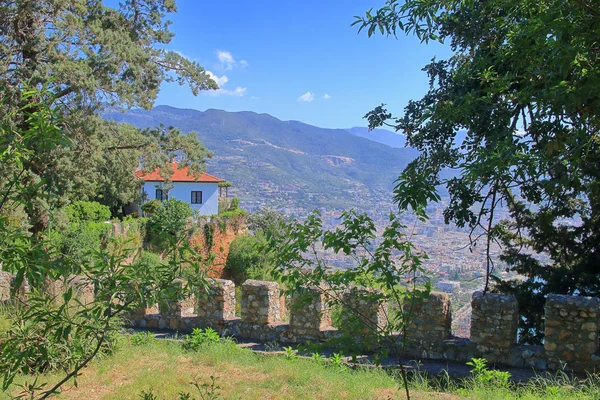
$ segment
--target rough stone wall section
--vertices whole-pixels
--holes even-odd
[[[217,322],[218,323],[222,321],[235,318],[235,309],[236,305],[235,292],[235,285],[231,280],[213,279],[209,279],[209,289],[208,293],[203,293],[198,295],[198,299],[197,314],[199,318],[209,321]]]
[[[449,295],[447,293],[435,292],[431,292],[428,298],[423,299],[422,303],[415,303],[412,314],[408,316],[408,322],[407,337],[411,346],[415,347],[427,358],[443,358],[442,347],[443,341],[448,339],[452,336],[451,331],[451,304]]]
[[[516,344],[517,335],[518,311],[516,298],[510,295],[490,293],[474,292],[472,299],[472,316],[470,337],[470,341],[474,343],[477,355],[485,357],[489,362],[502,362],[510,351],[511,346]]]
[[[598,318],[600,314],[600,299],[591,297],[578,297],[563,295],[553,294],[548,296],[545,307],[545,339],[544,346],[549,367],[553,369],[560,368],[566,364],[567,369],[581,369],[592,366],[597,367],[600,363],[600,358],[597,353],[598,347]]]
[[[73,288],[79,300],[84,304],[89,304],[93,302],[95,298],[95,288],[93,282],[88,281],[84,277],[74,276],[70,281],[69,286]]]
[[[331,310],[327,303],[327,298],[322,288],[314,287],[306,287],[301,294],[293,294],[290,310],[290,330],[293,335],[301,337],[305,337],[320,338],[322,329],[327,329],[331,327]]]
[[[13,278],[13,274],[6,272],[0,270],[0,302],[4,303],[10,301],[11,297],[11,283]]]
[[[166,319],[167,328],[174,330],[187,330],[191,327],[195,326],[197,318],[196,311],[197,300],[195,294],[192,292],[188,292],[184,298],[174,301],[168,301],[166,304],[166,309],[160,315],[158,323],[159,325],[159,329],[163,329],[162,326],[161,319]],[[173,283],[174,290],[181,293],[186,282],[180,279],[176,279]]]
[[[251,280],[247,280],[242,285],[241,314],[241,318],[243,322],[263,324],[265,325],[275,323],[281,321],[280,287],[278,283],[265,281]]]
[[[357,316],[362,322],[364,326],[363,331],[368,331],[373,332],[376,326],[378,331],[387,328],[387,315],[388,309],[387,304],[382,300],[375,299],[382,291],[356,286],[348,289],[343,295],[343,318],[347,320]]]

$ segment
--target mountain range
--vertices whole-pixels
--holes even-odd
[[[418,155],[416,150],[404,147],[404,136],[380,128],[369,133],[367,128],[333,129],[321,128],[296,121],[282,121],[268,114],[260,114],[246,111],[234,112],[212,109],[202,111],[164,106],[158,106],[152,110],[109,111],[102,115],[106,119],[127,123],[143,129],[161,125],[176,127],[184,133],[194,132],[202,143],[214,153],[215,157],[208,162],[208,172],[234,183],[233,193],[241,197],[249,208],[260,205],[275,208],[295,208],[310,209],[315,208],[338,209],[350,207],[370,208],[379,204],[389,204],[393,183],[403,168]]]

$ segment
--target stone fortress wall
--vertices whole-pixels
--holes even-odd
[[[532,367],[538,370],[566,368],[577,371],[593,371],[600,366],[600,350],[599,345],[600,299],[596,298],[559,295],[549,295],[545,309],[546,326],[544,346],[517,345],[517,331],[518,313],[516,299],[511,295],[475,292],[472,299],[472,321],[469,339],[452,337],[450,299],[447,293],[431,292],[428,298],[415,308],[407,332],[408,343],[407,355],[417,358],[465,362],[474,357],[485,357],[489,362],[515,367]],[[324,341],[339,334],[338,329],[331,327],[331,313],[323,292],[315,288],[306,288],[307,296],[291,298],[288,323],[282,320],[283,313],[279,285],[274,282],[248,280],[242,284],[241,309],[240,317],[235,316],[235,285],[229,280],[213,279],[211,286],[214,290],[211,294],[193,299],[195,312],[185,311],[183,307],[168,307],[173,313],[158,313],[155,308],[140,310],[131,320],[132,327],[189,331],[195,327],[216,329],[222,334],[251,340],[293,343]],[[382,325],[382,304],[371,304],[363,298],[359,301],[346,300],[369,321]],[[347,292],[348,297],[363,289],[354,288]]]
[[[407,332],[407,355],[414,358],[465,362],[474,357],[482,357],[493,363],[516,367],[531,367],[540,370],[565,368],[576,371],[595,371],[600,365],[599,333],[600,298],[559,295],[548,295],[545,308],[545,342],[543,346],[517,345],[517,331],[518,313],[516,299],[511,295],[475,292],[472,299],[472,320],[469,339],[452,337],[450,299],[447,293],[431,292],[428,298],[414,309]],[[165,307],[154,306],[138,310],[128,315],[132,328],[165,329],[188,332],[195,328],[211,327],[221,334],[239,338],[267,342],[295,343],[324,341],[340,334],[331,324],[331,311],[322,290],[315,287],[305,288],[304,297],[293,296],[289,311],[289,323],[282,320],[286,312],[278,282],[248,280],[241,285],[241,317],[235,315],[236,304],[235,285],[230,280],[210,279],[209,294],[193,295]],[[381,325],[386,311],[384,305],[369,303],[366,296],[357,301],[353,297],[366,289],[352,288],[346,292],[344,304],[350,304],[366,322]],[[5,300],[9,297],[11,277],[0,271],[0,299]],[[90,297],[90,288],[80,283],[83,295]]]

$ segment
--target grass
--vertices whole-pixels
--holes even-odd
[[[245,399],[404,399],[404,391],[399,389],[399,380],[380,370],[374,369],[352,369],[320,360],[260,354],[239,347],[230,340],[212,341],[206,340],[193,351],[175,342],[155,339],[150,335],[139,334],[134,336],[119,336],[116,353],[98,359],[91,363],[77,380],[77,386],[72,382],[65,386],[59,399],[140,399],[141,392],[152,393],[158,399],[177,399],[180,393],[188,392],[197,399],[200,394],[190,383],[196,382],[206,398]],[[526,384],[519,385],[509,382],[506,373],[488,370],[483,363],[469,379],[457,380],[447,377],[428,377],[424,374],[415,374],[411,379],[411,399],[513,399],[526,400],[549,399],[600,399],[600,377],[591,375],[586,380],[577,380],[561,372],[534,379]],[[33,382],[34,376],[18,376],[10,393],[0,393],[0,400],[19,393],[19,385]],[[63,377],[60,373],[42,375],[37,381],[50,385]],[[209,397],[212,376],[215,380],[214,397]],[[0,318],[0,327],[6,328],[5,318]]]
[[[114,355],[92,363],[77,380],[78,387],[69,384],[59,398],[70,399],[137,399],[142,391],[150,391],[161,399],[175,399],[180,391],[197,395],[190,383],[196,379],[201,383],[210,383],[210,377],[214,376],[218,387],[217,392],[223,399],[289,399],[293,398],[318,399],[340,398],[347,399],[381,399],[394,398],[397,390],[396,381],[381,371],[352,371],[332,368],[307,360],[300,359],[288,360],[282,357],[259,355],[231,344],[223,343],[207,346],[198,352],[185,351],[180,344],[158,340],[137,347],[125,340]],[[46,375],[41,380],[50,383],[57,381],[61,375]],[[33,379],[29,377],[19,377],[16,383],[21,384]],[[3,398],[9,398],[5,393]]]
[[[533,400],[600,399],[600,376],[590,375],[585,379],[573,377],[563,372],[548,373],[544,375],[540,375],[525,383],[516,383],[502,379],[496,379],[498,374],[506,374],[506,372],[486,370],[479,374],[475,373],[469,378],[458,380],[452,379],[447,375],[440,377],[432,378],[422,374],[413,376],[411,383],[412,389],[421,392],[437,391],[451,393],[461,399],[512,400]]]

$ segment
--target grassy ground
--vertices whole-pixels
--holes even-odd
[[[78,380],[78,388],[70,384],[60,397],[67,399],[137,399],[142,391],[151,391],[161,399],[175,399],[180,391],[199,395],[189,383],[197,378],[199,383],[210,383],[210,377],[214,375],[218,388],[214,391],[226,399],[289,399],[293,398],[318,399],[342,398],[347,399],[384,399],[396,397],[397,383],[384,373],[371,371],[347,371],[323,366],[308,360],[288,360],[283,357],[263,356],[226,344],[212,345],[198,352],[186,351],[178,344],[155,340],[149,344],[137,347],[125,342],[114,355],[93,363]],[[51,375],[44,377],[48,382],[56,381],[59,377]],[[23,383],[26,379],[21,376],[18,383]]]
[[[249,399],[405,399],[403,391],[398,391],[398,381],[379,370],[354,370],[303,359],[288,359],[283,356],[261,355],[238,347],[230,342],[207,345],[198,351],[185,350],[179,343],[153,339],[142,345],[134,345],[130,338],[124,338],[115,354],[93,362],[79,378],[77,388],[71,382],[58,398],[69,399],[140,399],[141,392],[152,393],[158,399],[177,399],[180,392],[189,392],[196,398]],[[448,379],[432,379],[419,375],[412,378],[412,399],[528,399],[600,399],[600,386],[597,380],[585,384],[573,385],[573,381],[562,375],[518,387],[507,383],[497,376],[484,376],[459,382]],[[46,375],[41,380],[50,383],[57,381],[61,375]],[[212,390],[201,385],[211,383],[211,375],[215,378],[216,387]],[[204,398],[191,384],[198,381]],[[33,379],[19,376],[17,383],[23,383]],[[10,398],[6,392],[1,398]],[[207,397],[211,393],[219,397]]]
[[[154,394],[153,400],[178,399],[181,392],[190,392],[193,399],[399,399],[405,398],[403,390],[399,390],[399,380],[380,370],[356,370],[326,362],[300,358],[289,359],[284,356],[258,354],[242,348],[228,340],[203,345],[196,351],[184,348],[181,343],[154,339],[153,335],[138,334],[134,336],[119,336],[116,353],[99,358],[84,369],[75,386],[72,381],[63,387],[62,399],[140,399],[143,392]],[[541,377],[525,385],[518,386],[508,381],[507,373],[491,371],[484,368],[470,378],[456,381],[447,377],[427,377],[420,373],[411,377],[411,399],[499,399],[537,400],[542,399],[600,399],[600,376],[590,376],[586,381],[576,380],[562,373]],[[32,382],[34,377],[18,375],[10,393],[0,393],[0,399],[7,399],[19,393],[18,385]],[[13,324],[0,306],[0,339]],[[38,383],[46,382],[49,387],[65,375],[55,373],[38,377]],[[189,383],[198,382],[200,392]],[[211,377],[215,378],[215,387],[211,389]]]

